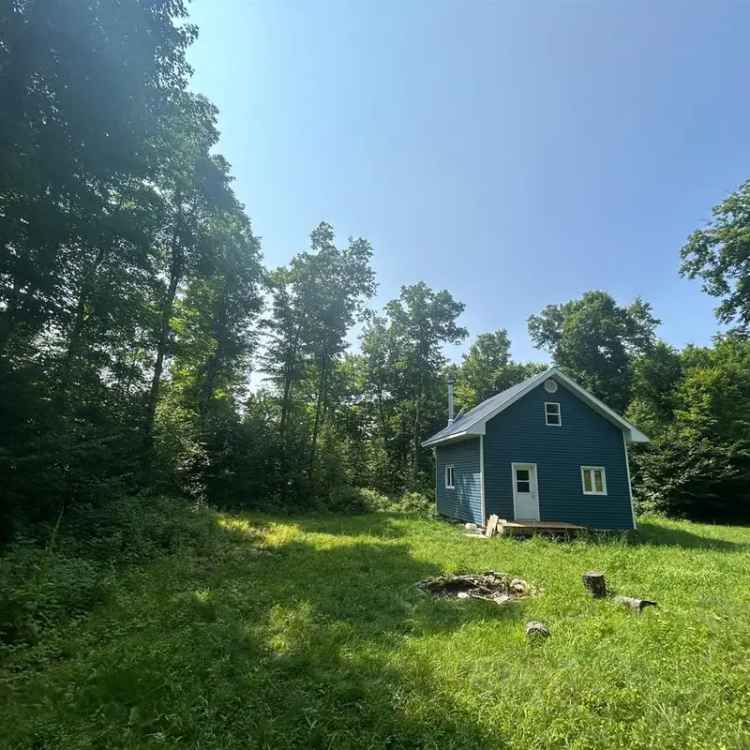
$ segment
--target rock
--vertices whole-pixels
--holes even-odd
[[[550,636],[550,632],[546,625],[537,621],[529,621],[525,627],[525,632],[526,636],[533,639],[546,638]]]
[[[642,613],[643,609],[649,606],[658,606],[656,602],[652,600],[621,596],[614,597],[615,604],[616,603],[639,615]]]
[[[469,522],[468,522],[464,524],[464,528],[468,530],[477,530],[478,528],[477,524]]]
[[[606,596],[606,584],[604,574],[597,571],[588,571],[582,575],[583,583],[588,592],[595,598],[601,598]]]
[[[513,578],[510,584],[510,591],[516,595],[522,596],[528,594],[530,588],[528,584],[525,580],[518,578]]]

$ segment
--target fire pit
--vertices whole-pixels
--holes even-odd
[[[531,588],[525,580],[512,577],[508,574],[494,571],[488,571],[480,574],[464,574],[448,575],[428,578],[416,583],[419,589],[437,598],[480,599],[491,601],[497,604],[504,604],[513,600],[528,597],[533,593]]]

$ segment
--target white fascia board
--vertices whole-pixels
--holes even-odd
[[[522,398],[553,373],[556,373],[556,368],[552,367],[536,376],[522,389],[512,397],[487,414],[480,418],[474,423],[470,425],[471,431],[477,434],[486,434],[486,423],[513,404]]]
[[[431,447],[459,441],[479,436],[485,434],[485,429],[483,424],[480,429],[469,429],[437,439],[430,439],[421,443],[421,447]]]
[[[606,418],[613,422],[624,431],[628,440],[633,443],[646,443],[650,442],[648,437],[634,426],[581,386],[558,370],[555,374],[566,386]]]
[[[522,389],[511,398],[505,401],[495,409],[466,426],[460,433],[453,434],[436,440],[429,440],[422,443],[424,448],[474,436],[486,434],[486,423],[522,398],[550,376],[555,376],[572,391],[607,419],[623,430],[626,440],[632,443],[646,443],[650,442],[648,437],[577,383],[561,372],[557,366],[553,366],[535,377]]]

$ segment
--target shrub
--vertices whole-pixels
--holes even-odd
[[[434,500],[419,492],[408,492],[402,496],[398,504],[400,510],[404,512],[427,513],[431,512],[434,507]]]
[[[0,642],[6,644],[22,642],[34,642],[41,628],[87,611],[103,599],[106,589],[105,581],[108,567],[89,560],[61,555],[41,548],[30,542],[21,541],[12,546],[0,560]]]
[[[190,547],[201,553],[208,550],[214,534],[218,532],[211,514],[202,510],[194,511],[186,501],[160,497],[137,496],[116,498],[98,506],[77,506],[64,515],[57,528],[38,526],[35,538],[20,539],[6,549],[0,559],[0,644],[33,643],[40,629],[90,611],[105,596],[111,575],[116,570],[145,563],[159,556]]]

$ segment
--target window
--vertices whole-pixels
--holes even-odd
[[[559,402],[545,402],[545,421],[547,426],[561,426],[561,410]]]
[[[581,466],[582,487],[584,495],[607,495],[606,473],[604,467],[588,466]]]
[[[455,470],[453,465],[447,465],[445,468],[445,487],[451,489],[455,488]]]
[[[529,469],[519,469],[521,468],[515,470],[516,482],[516,489],[517,493],[530,493],[530,473]]]

